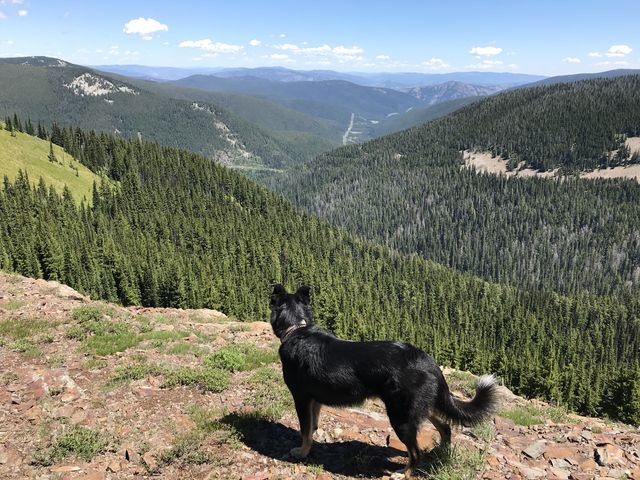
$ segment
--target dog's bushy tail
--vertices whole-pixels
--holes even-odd
[[[465,401],[458,399],[452,395],[446,386],[441,390],[438,405],[440,412],[453,422],[467,426],[472,426],[490,418],[496,409],[497,399],[496,393],[497,381],[495,375],[485,375],[478,380],[476,387],[476,393],[473,399],[469,401]]]

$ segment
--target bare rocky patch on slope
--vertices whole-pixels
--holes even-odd
[[[361,407],[341,410],[325,407],[310,459],[297,463],[287,452],[299,443],[297,421],[287,389],[282,382],[277,352],[278,344],[267,322],[240,323],[215,310],[124,308],[92,300],[59,283],[0,274],[0,479],[125,479],[158,477],[168,479],[276,479],[385,478],[406,462],[403,446],[393,434],[380,402],[369,402]],[[523,400],[501,387],[501,407],[493,422],[471,429],[456,429],[453,437],[454,447],[448,450],[436,446],[439,438],[429,424],[420,433],[421,446],[429,450],[423,463],[422,475],[427,478],[625,478],[640,479],[640,431],[631,427],[574,415],[540,402]],[[460,396],[473,394],[474,375],[444,368],[450,387]]]

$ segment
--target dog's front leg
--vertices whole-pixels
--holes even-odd
[[[313,432],[314,432],[318,429],[319,425],[319,417],[322,404],[315,400],[312,400],[312,404],[313,424]]]
[[[310,398],[294,398],[295,406],[300,425],[300,430],[302,438],[302,446],[293,448],[290,452],[291,455],[298,458],[305,458],[309,453],[313,442],[312,437],[314,429],[313,420],[313,400]]]

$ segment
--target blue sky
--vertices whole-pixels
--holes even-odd
[[[552,75],[623,68],[640,68],[640,35],[637,24],[639,0],[602,0],[565,1],[561,0],[457,1],[398,0],[391,2],[315,0],[279,1],[158,1],[0,0],[0,56],[47,55],[86,65],[111,64],[129,64],[216,67],[280,65],[300,69],[331,69],[343,71],[411,71],[434,72],[469,71],[506,71]]]

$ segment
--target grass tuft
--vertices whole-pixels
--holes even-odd
[[[483,452],[458,445],[447,445],[437,447],[428,452],[420,462],[423,467],[417,469],[417,473],[424,475],[431,480],[471,480],[476,478],[479,472],[484,466],[484,457]]]
[[[109,437],[101,433],[82,426],[75,426],[67,431],[60,434],[49,448],[36,450],[31,464],[41,466],[49,466],[59,462],[71,456],[78,457],[86,461],[89,461],[98,454],[104,452],[110,447],[112,442]]]

